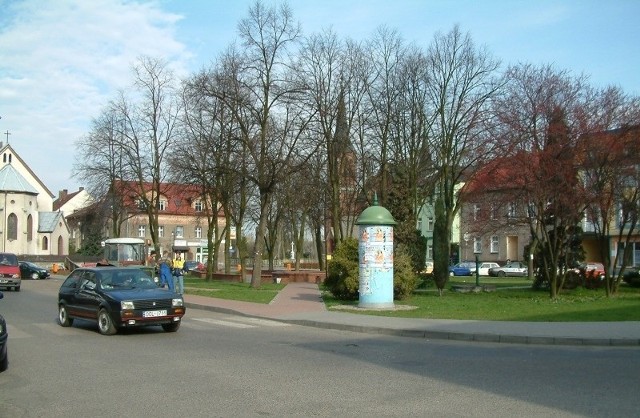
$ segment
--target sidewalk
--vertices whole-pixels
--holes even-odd
[[[640,322],[602,322],[572,323],[486,321],[395,318],[358,314],[339,311],[328,311],[321,299],[321,294],[317,285],[308,283],[289,283],[270,304],[263,304],[212,298],[186,294],[184,298],[188,308],[266,318],[299,325],[366,333],[431,339],[504,343],[556,345],[616,346],[640,346]]]

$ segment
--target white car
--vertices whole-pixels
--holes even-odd
[[[495,268],[499,267],[499,264],[494,262],[483,262],[479,264],[478,271],[480,276],[488,276],[489,274],[489,269],[491,268]]]

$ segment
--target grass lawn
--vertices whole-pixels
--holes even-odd
[[[218,298],[268,304],[278,293],[286,285],[282,284],[262,284],[259,289],[255,289],[251,288],[249,283],[245,283],[224,281],[209,281],[199,278],[189,278],[185,277],[184,281],[185,289],[185,293],[190,294]]]
[[[525,278],[517,277],[498,278],[480,277],[480,285],[495,285],[495,291],[478,293],[460,293],[451,291],[451,286],[457,284],[475,284],[475,277],[453,277],[448,283],[442,297],[438,294],[432,282],[415,291],[411,298],[401,301],[394,301],[395,305],[408,305],[416,308],[408,310],[384,311],[348,310],[350,312],[382,316],[439,319],[493,320],[547,322],[628,321],[640,321],[640,289],[627,286],[622,283],[618,296],[607,298],[603,289],[594,290],[578,289],[562,293],[556,302],[551,300],[547,291],[535,291],[530,288],[531,282]],[[238,300],[268,304],[284,286],[284,284],[264,284],[258,289],[252,289],[248,283],[217,281],[208,282],[199,278],[185,278],[185,293],[224,299]],[[322,292],[325,303],[330,310],[336,310],[345,305],[358,306],[358,301],[341,301],[334,298],[327,292]]]

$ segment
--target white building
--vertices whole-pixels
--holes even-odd
[[[61,211],[53,211],[53,200],[54,196],[9,144],[3,146],[0,142],[0,215],[0,251],[11,252],[20,255],[68,255],[69,241],[69,229]]]

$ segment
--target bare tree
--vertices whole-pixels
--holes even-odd
[[[167,157],[177,139],[175,130],[181,108],[179,98],[176,93],[175,79],[166,62],[150,57],[142,56],[133,67],[134,79],[134,94],[129,98],[122,92],[118,101],[114,103],[114,110],[122,121],[118,135],[118,146],[122,151],[123,184],[128,189],[116,191],[134,195],[139,207],[143,208],[149,220],[149,230],[157,254],[160,253],[158,237],[158,215],[161,186],[169,176]]]
[[[229,205],[225,205],[227,197],[236,192],[235,171],[231,159],[234,154],[232,149],[235,144],[230,138],[229,132],[232,131],[231,114],[221,102],[207,93],[210,88],[206,85],[214,80],[208,72],[204,71],[185,81],[182,96],[184,112],[183,111],[182,135],[185,139],[181,146],[176,147],[171,160],[173,177],[182,183],[196,185],[200,190],[203,207],[202,215],[207,225],[207,260],[217,260],[223,238],[228,248],[223,249],[225,256],[225,271],[230,271],[228,251],[230,243],[230,229],[233,223]],[[209,279],[217,266],[215,262],[208,262],[207,267],[207,279]],[[217,220],[221,208],[224,212],[226,221],[222,230]]]
[[[587,203],[585,214],[585,226],[588,231],[593,233],[598,244],[599,254],[605,268],[605,288],[607,297],[617,293],[626,266],[631,258],[635,236],[637,232],[640,210],[640,174],[636,168],[640,151],[639,135],[640,113],[640,100],[636,97],[628,97],[617,87],[609,87],[601,90],[592,89],[585,103],[583,114],[586,133],[579,137],[576,152],[577,164]]]
[[[426,124],[429,128],[428,135],[433,153],[434,163],[438,171],[435,196],[434,255],[434,276],[438,289],[442,290],[448,278],[448,266],[452,227],[454,218],[460,207],[458,188],[464,177],[477,168],[478,161],[492,151],[493,143],[486,129],[491,116],[489,103],[499,89],[499,85],[495,80],[495,73],[499,64],[483,49],[476,49],[469,35],[463,35],[456,25],[447,35],[437,34],[427,53],[428,101],[429,111],[433,119]]]
[[[292,163],[303,164],[318,148],[305,131],[311,116],[308,110],[300,106],[301,86],[292,82],[291,69],[292,62],[287,55],[288,49],[297,43],[300,32],[299,25],[293,23],[290,9],[285,5],[275,8],[267,8],[257,1],[249,10],[249,17],[239,23],[239,32],[244,48],[242,56],[233,57],[242,65],[236,74],[219,72],[224,79],[218,84],[225,89],[214,92],[215,96],[224,102],[233,115],[239,129],[237,138],[242,144],[241,150],[246,153],[248,165],[247,178],[259,191],[260,207],[253,258],[254,262],[251,287],[260,287],[262,258],[268,215],[277,186],[284,181],[291,172],[300,168]]]
[[[529,253],[537,255],[538,280],[549,283],[551,297],[556,299],[558,290],[562,288],[567,270],[578,258],[572,248],[586,203],[584,191],[581,183],[577,181],[577,168],[574,156],[576,141],[585,128],[583,119],[584,107],[587,101],[586,78],[582,76],[574,77],[565,71],[559,71],[550,66],[517,65],[509,68],[505,74],[505,89],[496,104],[496,113],[499,117],[500,129],[498,136],[503,154],[513,156],[515,164],[507,181],[519,186],[495,204],[507,213],[513,212],[507,207],[517,201],[520,206],[520,219],[528,225],[531,238]],[[514,217],[504,217],[504,221],[510,221]],[[530,262],[530,272],[535,270]]]
[[[93,119],[90,132],[85,136],[76,142],[77,155],[73,172],[74,177],[82,179],[89,191],[95,198],[98,215],[94,219],[101,220],[101,224],[90,227],[98,227],[100,231],[105,231],[107,227],[111,227],[110,236],[120,238],[122,225],[126,222],[127,216],[124,206],[122,194],[114,192],[113,188],[116,183],[123,175],[123,155],[119,136],[121,121],[112,107],[107,107],[97,118]]]

